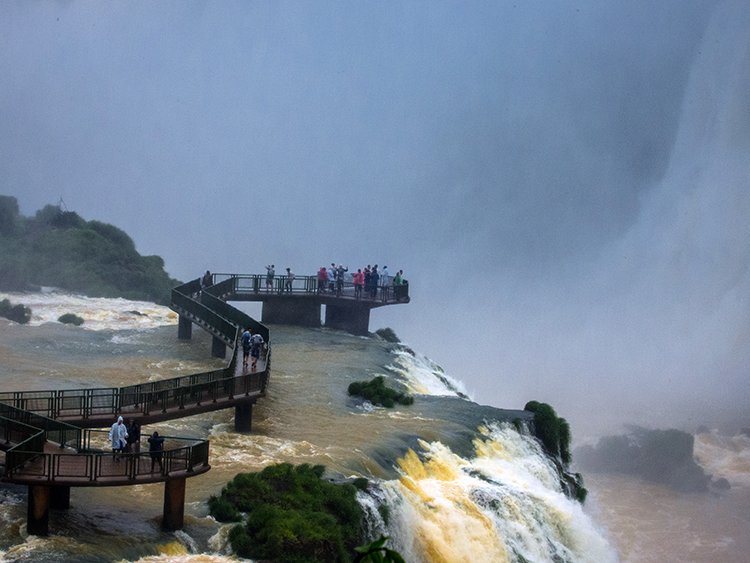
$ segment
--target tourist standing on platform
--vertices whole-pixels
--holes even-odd
[[[140,451],[141,429],[140,425],[137,421],[133,419],[130,423],[127,428],[127,446],[126,451],[129,453],[139,453]]]
[[[378,266],[375,264],[370,274],[371,287],[371,291],[370,295],[372,299],[376,299],[379,280]]]
[[[317,291],[319,294],[325,292],[326,287],[328,280],[328,274],[326,268],[322,265],[319,270],[317,275],[318,283]]]
[[[251,355],[252,361],[251,366],[252,372],[255,372],[257,367],[257,361],[260,355],[261,348],[264,343],[264,338],[257,332],[251,336]]]
[[[365,268],[363,274],[364,272],[364,287],[365,293],[369,295],[371,291],[371,265],[368,264]]]
[[[348,267],[345,267],[342,265],[340,263],[336,270],[336,290],[337,296],[341,296],[343,290],[344,282],[344,274],[348,271]]]
[[[330,293],[333,293],[335,288],[336,270],[335,263],[331,263],[331,267],[327,269],[328,279],[328,286]]]
[[[386,265],[384,265],[383,268],[380,273],[380,283],[382,287],[387,287],[389,284],[389,274],[388,269]]]
[[[251,347],[251,333],[250,328],[246,328],[241,336],[241,343],[243,350],[243,367],[248,367],[248,360]]]
[[[401,301],[407,291],[407,288],[402,287],[406,284],[406,280],[403,279],[403,270],[399,270],[396,274],[393,281],[394,289],[394,296],[397,301]]]
[[[160,472],[163,472],[163,466],[162,461],[164,438],[160,436],[156,430],[148,439],[149,445],[149,451],[151,459],[151,472],[154,472],[155,463],[158,463]]]
[[[285,288],[290,294],[292,291],[292,287],[295,276],[294,274],[288,266],[286,269],[286,277]]]
[[[361,269],[358,269],[356,273],[353,274],[353,282],[355,290],[355,298],[357,299],[361,298],[362,294],[362,290],[364,285],[364,275]]]
[[[208,269],[205,274],[203,276],[201,280],[201,287],[204,288],[209,287],[209,286],[213,285],[213,277],[210,271]]]
[[[266,280],[266,287],[267,291],[271,291],[273,287],[273,283],[275,274],[275,265],[271,264],[266,266],[267,271]]]
[[[122,452],[126,448],[128,434],[127,429],[122,416],[118,416],[117,420],[111,427],[109,434],[109,439],[112,445],[113,457],[117,461],[121,460],[117,454]]]

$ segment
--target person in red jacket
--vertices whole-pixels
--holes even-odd
[[[352,279],[354,285],[355,291],[355,298],[359,299],[361,297],[364,284],[364,274],[361,269],[358,269],[356,273],[353,274]]]
[[[328,280],[328,274],[326,268],[322,265],[319,270],[317,275],[318,279],[318,285],[317,290],[319,294],[325,292],[325,288]]]

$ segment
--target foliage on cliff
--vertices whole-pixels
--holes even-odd
[[[141,256],[136,250],[133,241],[126,233],[114,226],[94,220],[86,221],[74,212],[66,211],[58,206],[48,205],[29,218],[20,215],[17,200],[9,196],[0,196],[0,261],[4,266],[0,271],[0,290],[25,290],[40,286],[51,286],[96,297],[121,297],[167,304],[171,289],[180,283],[164,272],[164,261],[158,256]]]
[[[259,473],[240,473],[222,489],[221,496],[209,498],[209,508],[212,515],[219,521],[238,521],[242,512],[246,514],[245,522],[237,525],[230,531],[229,538],[234,552],[241,557],[263,560],[346,562],[351,561],[351,554],[362,539],[363,510],[356,500],[356,487],[351,484],[335,484],[323,479],[324,466],[296,465],[283,463],[267,467]]]
[[[366,381],[357,381],[350,384],[348,388],[349,395],[356,395],[368,400],[373,404],[383,406],[391,409],[397,402],[404,405],[411,405],[414,401],[413,397],[409,395],[387,387],[385,385],[383,376],[377,376],[368,382]]]
[[[570,447],[571,436],[570,429],[568,422],[563,418],[558,417],[554,409],[548,404],[535,401],[529,401],[523,409],[534,413],[534,434],[541,441],[545,448],[552,456],[560,458],[565,465],[569,464],[571,460]]]
[[[525,405],[524,410],[535,413],[532,428],[535,436],[541,441],[544,448],[551,457],[558,469],[563,489],[570,496],[577,499],[581,503],[585,502],[588,492],[584,485],[582,475],[578,473],[570,473],[568,468],[572,458],[570,449],[571,439],[571,433],[569,424],[563,417],[558,417],[553,407],[549,404],[536,401],[530,401]]]

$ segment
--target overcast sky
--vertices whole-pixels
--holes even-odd
[[[412,304],[373,311],[371,329],[389,325],[406,341],[464,381],[477,401],[515,409],[531,399],[548,401],[576,423],[604,421],[616,401],[618,418],[664,425],[669,415],[681,425],[727,422],[750,426],[750,305],[750,164],[750,5],[744,1],[712,2],[703,0],[535,2],[13,2],[0,2],[0,194],[16,196],[25,215],[60,200],[83,217],[112,223],[131,235],[140,253],[161,255],[171,276],[186,280],[211,271],[258,273],[269,261],[303,275],[335,260],[354,268],[374,262],[404,271],[411,284]]]

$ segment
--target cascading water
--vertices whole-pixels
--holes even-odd
[[[617,556],[577,503],[563,494],[557,470],[535,439],[518,431],[509,423],[483,425],[474,441],[475,454],[470,457],[462,457],[440,442],[420,442],[421,452],[410,450],[398,462],[400,479],[381,482],[377,501],[386,505],[385,517],[365,500],[372,530],[386,534],[409,561],[439,562],[444,561],[615,561]]]

